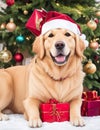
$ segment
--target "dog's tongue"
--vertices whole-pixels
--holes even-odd
[[[65,60],[65,56],[58,56],[54,58],[56,59],[55,60],[58,62],[64,62]]]

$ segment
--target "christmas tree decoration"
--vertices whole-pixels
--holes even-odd
[[[3,63],[8,63],[12,58],[12,53],[8,50],[7,49],[5,46],[4,50],[0,51],[0,61],[5,62]]]
[[[97,27],[97,23],[93,20],[91,18],[91,20],[87,22],[87,26],[94,31]]]
[[[6,0],[6,4],[9,6],[12,6],[15,2],[15,0]]]
[[[26,39],[27,40],[29,41],[32,37],[31,36],[27,36]]]
[[[95,61],[98,61],[99,60],[99,56],[97,55],[94,56]]]
[[[24,36],[20,35],[16,37],[16,42],[19,43],[23,43],[25,40]]]
[[[26,11],[25,9],[23,12],[24,15],[27,15],[28,13],[27,9]]]
[[[59,6],[61,5],[57,2],[56,5]]]
[[[91,40],[91,43],[90,41],[89,47],[95,50],[99,48],[99,42],[98,44],[97,39],[93,39],[95,40]]]
[[[11,18],[9,23],[7,23],[6,28],[9,32],[13,32],[16,28],[16,24],[14,22],[13,18]]]
[[[97,11],[96,13],[96,17],[97,15],[99,18],[100,14],[100,11]]]
[[[99,23],[99,19],[97,18],[95,18],[94,21],[98,24]]]
[[[2,30],[6,28],[6,24],[4,23],[3,22],[0,26],[1,31]]]
[[[16,62],[22,62],[23,58],[24,58],[22,53],[18,52],[16,53],[15,53],[13,57]]]
[[[90,59],[86,65],[84,65],[83,71],[87,73],[88,74],[94,74],[96,71],[96,65],[92,63],[92,61]]]

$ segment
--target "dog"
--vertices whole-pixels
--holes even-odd
[[[1,69],[0,72],[0,120],[8,120],[8,116],[2,112],[6,110],[7,109],[9,109],[15,113],[22,113],[26,116],[25,117],[29,122],[29,126],[32,127],[40,127],[42,126],[42,122],[40,118],[40,116],[39,107],[41,103],[44,103],[53,98],[60,102],[64,103],[65,102],[69,102],[70,104],[70,122],[75,126],[84,126],[85,124],[81,116],[80,111],[82,101],[81,98],[82,93],[83,89],[83,85],[82,85],[85,74],[82,70],[82,63],[83,52],[85,48],[85,46],[83,42],[79,36],[70,31],[66,29],[62,29],[58,28],[59,29],[54,29],[50,30],[46,33],[37,37],[36,38],[33,45],[33,50],[36,54],[34,58],[32,59],[31,63],[25,66],[20,66],[10,67],[6,69]]]

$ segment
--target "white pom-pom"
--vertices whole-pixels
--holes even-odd
[[[89,46],[89,42],[86,40],[84,40],[85,46],[88,47]]]
[[[88,47],[89,43],[86,39],[86,35],[85,34],[81,34],[80,38],[84,41],[85,46]]]
[[[81,34],[80,38],[81,36],[81,39],[85,40],[83,39],[86,39],[86,35],[85,34]]]

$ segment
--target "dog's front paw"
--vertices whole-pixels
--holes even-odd
[[[82,126],[80,127],[84,126],[85,126],[85,125],[84,121],[82,117],[71,117],[70,121],[72,125],[77,126]]]
[[[0,113],[0,121],[5,120],[9,120],[9,118],[6,114]]]
[[[41,127],[42,126],[42,122],[40,118],[36,118],[38,119],[30,119],[29,122],[29,127],[36,128],[37,127]]]

